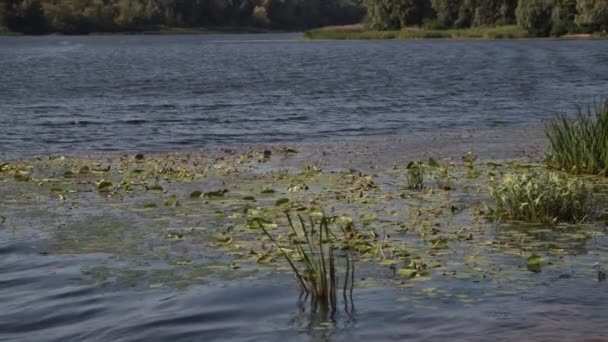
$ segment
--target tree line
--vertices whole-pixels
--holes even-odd
[[[361,0],[0,0],[0,25],[12,31],[34,34],[54,32],[69,34],[78,34],[94,32],[107,32],[152,30],[163,26],[170,27],[259,27],[273,29],[298,30],[330,25],[339,25],[360,22],[363,18],[365,11],[361,4]]]
[[[0,26],[14,31],[32,34],[55,32],[70,34],[79,33],[151,30],[164,27],[259,27],[272,29],[299,30],[331,25],[340,25],[358,23],[364,20],[369,28],[380,30],[395,30],[411,26],[419,26],[432,29],[467,28],[472,27],[517,24],[534,36],[561,35],[567,33],[584,33],[608,30],[608,0],[0,0]]]
[[[608,0],[364,0],[364,4],[367,9],[367,22],[370,28],[381,30],[394,30],[410,26],[421,26],[432,29],[467,28],[479,26],[488,26],[517,24],[534,36],[562,35],[568,33],[584,33],[608,30]]]

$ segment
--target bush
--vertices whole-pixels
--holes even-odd
[[[579,109],[577,116],[574,120],[564,116],[548,123],[545,129],[545,133],[550,143],[549,152],[547,156],[547,161],[550,166],[574,173],[584,173],[608,176],[608,101],[601,101],[596,105],[583,110]]]
[[[593,212],[593,191],[581,179],[573,177],[566,177],[553,173],[509,174],[505,176],[501,184],[492,186],[490,190],[495,202],[494,214],[497,219],[501,219],[534,223],[555,223],[560,222],[581,223],[588,219]]]

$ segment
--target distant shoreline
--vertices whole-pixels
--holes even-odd
[[[297,33],[302,31],[294,31],[271,29],[256,27],[167,27],[161,26],[161,27],[142,30],[109,31],[93,32],[86,32],[75,34],[66,34],[58,32],[53,32],[37,35],[26,34],[8,30],[5,28],[0,27],[0,36],[19,37],[42,36],[51,36],[55,35],[66,36],[110,35],[197,35],[220,34],[256,34],[291,33]]]
[[[325,27],[308,31],[304,33],[305,38],[312,40],[423,40],[427,39],[440,40],[583,40],[608,39],[608,35],[600,33],[584,34],[568,34],[557,37],[537,37],[531,36],[524,30],[514,25],[490,27],[478,27],[463,29],[455,29],[435,30],[413,27],[397,30],[388,31],[370,30],[360,24],[358,25],[334,26]]]

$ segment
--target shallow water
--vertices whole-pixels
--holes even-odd
[[[26,154],[137,150],[156,151],[191,149],[225,144],[307,141],[348,136],[381,135],[452,129],[502,127],[535,124],[558,113],[571,112],[578,105],[586,104],[605,94],[608,77],[608,41],[385,41],[349,42],[303,41],[299,34],[261,35],[31,37],[0,37],[0,145],[4,154]]]
[[[354,174],[339,172],[277,172],[287,165],[296,165],[298,156],[283,156],[275,149],[271,159],[263,162],[225,152],[216,156],[159,155],[138,161],[133,158],[43,158],[25,162],[32,167],[32,181],[17,181],[11,173],[0,172],[0,221],[0,340],[5,341],[216,341],[381,341],[385,340],[516,341],[602,341],[608,338],[606,281],[598,281],[598,272],[608,265],[607,230],[604,222],[579,227],[552,227],[493,224],[472,214],[477,202],[487,196],[483,179],[472,183],[483,186],[479,195],[473,186],[466,194],[462,189],[472,181],[457,176],[455,191],[405,192],[402,167],[375,169],[378,188],[352,190]],[[297,285],[277,253],[269,265],[257,257],[270,247],[260,232],[249,228],[243,209],[252,206],[275,209],[275,201],[285,195],[294,203],[307,203],[313,197],[321,208],[352,215],[360,232],[376,231],[374,243],[386,241],[385,254],[400,246],[429,265],[429,276],[412,279],[395,274],[383,261],[395,261],[398,269],[406,267],[409,258],[383,259],[372,252],[357,257],[353,298],[341,301],[335,317],[312,314],[307,302],[299,300]],[[193,199],[188,195],[194,190],[211,191],[221,186],[231,190],[221,199]],[[526,268],[526,258],[533,253],[543,257],[542,271],[536,274]],[[115,182],[112,192],[100,192],[95,184],[101,178]],[[74,170],[90,165],[90,173],[61,177],[65,170]],[[305,178],[310,190],[295,192],[287,188]],[[358,218],[359,213],[373,212],[378,216],[367,225]],[[161,204],[174,195],[181,203],[176,207]],[[434,248],[436,237],[445,238],[449,246]],[[277,190],[276,194],[260,194],[268,185]],[[281,219],[280,208],[265,217]],[[164,192],[147,189],[154,184],[163,185]],[[257,197],[254,203],[241,197],[246,194]],[[161,165],[172,165],[171,172],[161,171]],[[150,202],[159,204],[153,209],[144,206]],[[189,171],[185,176],[178,172],[185,166]],[[131,185],[119,185],[120,180],[130,180]],[[231,242],[222,243],[228,231]],[[277,227],[276,237],[286,228]],[[454,213],[449,206],[463,208]]]

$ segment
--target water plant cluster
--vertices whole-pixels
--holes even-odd
[[[550,147],[547,160],[552,167],[569,172],[577,174],[583,173],[608,176],[608,100],[601,100],[594,106],[579,110],[575,118],[564,115],[558,119],[548,122],[546,130],[546,135],[550,143]]]
[[[288,247],[282,247],[260,220],[256,220],[260,228],[264,233],[276,246],[286,260],[297,279],[302,290],[306,295],[310,295],[312,308],[317,308],[326,312],[336,312],[338,304],[337,295],[340,277],[336,265],[336,254],[338,249],[334,244],[339,241],[334,233],[330,229],[330,222],[335,222],[336,218],[328,218],[324,214],[309,216],[307,221],[301,214],[297,214],[297,224],[287,211],[286,216],[291,233]],[[354,261],[347,251],[344,255],[345,261],[345,267],[342,292],[347,304],[347,293],[352,294],[354,283]],[[297,266],[299,262],[303,267]],[[299,226],[299,231],[295,226]]]
[[[507,174],[501,183],[490,187],[495,203],[494,211],[498,220],[511,220],[538,223],[547,223],[554,224],[560,222],[582,223],[593,215],[595,208],[595,203],[592,190],[582,179],[544,172],[532,172],[517,174]]]
[[[453,290],[474,282],[487,291],[517,291],[545,278],[529,278],[530,271],[553,277],[597,272],[582,255],[607,239],[602,207],[606,208],[608,177],[571,174],[526,160],[513,161],[483,160],[470,153],[458,158],[430,158],[424,162],[403,160],[391,167],[350,170],[327,167],[322,163],[295,166],[301,152],[291,147],[277,147],[264,150],[226,151],[204,154],[127,155],[111,157],[56,157],[1,162],[0,167],[0,228],[19,233],[35,229],[50,241],[42,255],[108,254],[117,258],[84,270],[83,280],[109,285],[116,284],[147,288],[168,287],[181,288],[205,282],[268,277],[278,272],[292,273],[300,287],[319,307],[334,311],[341,293],[348,295],[353,287],[392,286],[408,289],[407,301],[416,302],[432,297],[466,304],[476,300],[472,293]],[[608,255],[595,253],[598,264],[608,263]]]

